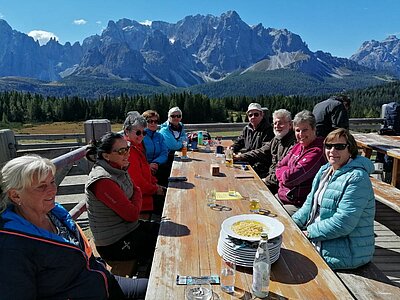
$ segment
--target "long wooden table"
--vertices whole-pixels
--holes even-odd
[[[355,137],[358,147],[362,149],[363,153],[366,157],[370,158],[373,150],[387,155],[393,157],[393,161],[392,178],[391,185],[399,188],[400,182],[400,136],[390,136],[380,135],[376,133],[356,133],[352,135]]]
[[[255,193],[260,199],[261,207],[268,212],[268,216],[275,217],[284,224],[285,228],[280,258],[272,266],[270,289],[269,299],[354,299],[335,274],[324,261],[294,223],[290,217],[266,187],[253,170],[244,171],[239,168],[228,168],[224,165],[220,165],[222,176],[213,178],[210,174],[210,164],[215,156],[209,153],[189,152],[190,161],[182,161],[176,158],[173,164],[171,176],[187,176],[188,182],[170,182],[167,192],[160,230],[151,271],[146,299],[184,299],[184,286],[176,285],[176,278],[177,274],[194,276],[219,274],[220,268],[220,258],[217,252],[217,244],[220,232],[220,227],[223,220],[231,216],[249,213],[249,200],[239,200],[217,201],[219,205],[224,206],[225,210],[211,209],[206,205],[205,192],[207,188],[214,187],[219,191],[227,191],[229,185],[233,184],[238,192],[245,197]],[[236,272],[235,293],[232,295],[222,292],[218,285],[213,285],[214,300],[219,299],[251,299],[252,268],[238,267]],[[255,176],[251,179],[235,179],[234,174],[240,174],[249,172]]]

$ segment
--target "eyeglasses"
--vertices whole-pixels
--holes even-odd
[[[111,151],[116,153],[118,153],[116,154],[123,156],[121,155],[125,155],[130,152],[130,148],[128,145],[127,147],[123,147],[116,150]]]
[[[254,116],[255,117],[259,117],[260,114],[256,112],[254,113],[249,113],[248,116],[250,118]]]
[[[135,132],[136,136],[140,136],[141,135],[146,136],[147,132],[146,134],[146,131],[138,130],[136,131]]]
[[[150,124],[158,124],[158,120],[147,119],[147,123]]]
[[[340,143],[336,144],[329,144],[327,143],[324,145],[327,150],[331,150],[333,148],[336,150],[342,150],[347,149],[345,148],[349,145],[347,144]]]
[[[171,118],[181,118],[181,115],[170,115]]]

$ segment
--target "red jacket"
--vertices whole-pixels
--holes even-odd
[[[149,211],[153,210],[153,196],[157,191],[157,179],[152,175],[149,163],[147,161],[143,144],[135,145],[131,141],[131,146],[129,160],[130,164],[128,170],[131,179],[136,186],[139,187],[142,193],[143,202],[141,211]]]
[[[311,189],[312,182],[320,167],[326,163],[323,147],[323,142],[324,138],[318,137],[306,148],[300,144],[296,144],[282,160],[278,164],[276,170],[276,174],[279,184],[278,195],[283,204],[291,204],[300,207],[304,202]]]

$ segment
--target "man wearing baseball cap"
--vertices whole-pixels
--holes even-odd
[[[273,128],[264,117],[264,113],[263,109],[259,103],[250,103],[246,113],[250,122],[243,128],[242,133],[231,146],[231,149],[236,153],[240,152],[242,153],[246,152],[260,148],[266,142],[270,141],[274,137]],[[258,168],[257,163],[252,166],[257,171]]]

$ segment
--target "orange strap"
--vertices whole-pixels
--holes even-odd
[[[83,231],[77,223],[76,225],[84,242],[85,250],[85,252],[89,259],[91,257],[93,252],[88,240],[85,235]]]

